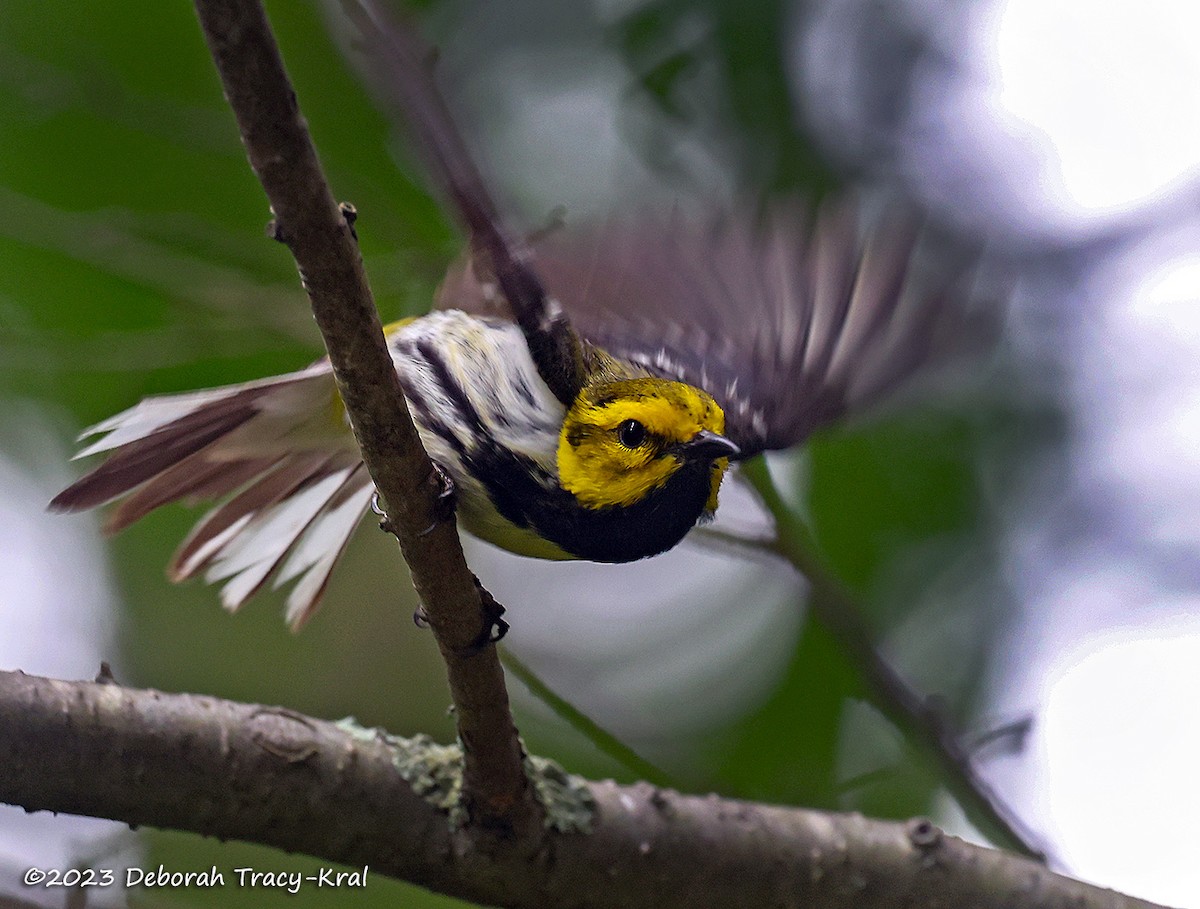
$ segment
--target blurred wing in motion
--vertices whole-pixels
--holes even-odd
[[[237,610],[275,574],[275,587],[298,578],[287,600],[287,619],[294,628],[303,624],[314,612],[333,568],[369,505],[373,489],[345,420],[328,364],[323,361],[305,370],[274,378],[192,393],[151,398],[85,431],[82,438],[103,434],[76,457],[108,452],[107,460],[52,500],[51,509],[76,512],[122,498],[105,525],[109,532],[119,531],[159,506],[178,501],[193,502],[229,496],[198,523],[176,554],[168,571],[175,582],[203,573],[207,582],[225,581],[220,595],[226,609]]]
[[[349,46],[349,55],[381,104],[409,129],[422,152],[436,182],[469,232],[474,253],[483,259],[511,305],[510,313],[523,332],[540,376],[563,405],[570,405],[584,384],[586,376],[578,337],[558,305],[547,295],[538,272],[531,265],[526,247],[509,231],[446,106],[433,76],[434,53],[422,40],[416,28],[373,0],[338,0],[352,35],[334,30]]]
[[[552,296],[562,304],[585,340],[662,376],[687,382],[711,393],[726,410],[727,432],[747,457],[767,449],[784,449],[803,442],[813,431],[877,401],[926,364],[962,347],[975,345],[983,332],[965,305],[970,257],[951,267],[918,268],[923,227],[917,218],[890,209],[865,225],[856,199],[846,198],[825,204],[810,218],[800,202],[779,203],[758,220],[745,211],[706,221],[690,221],[680,215],[611,224],[597,231],[557,230],[538,244],[536,266]],[[464,259],[451,268],[439,292],[438,306],[481,312],[503,312],[503,299],[494,281],[479,278],[472,262]]]
[[[711,392],[725,408],[730,437],[749,455],[800,443],[814,430],[881,397],[929,359],[960,343],[966,328],[960,269],[943,269],[943,281],[914,280],[917,249],[922,232],[919,219],[892,211],[862,225],[860,203],[853,198],[825,204],[812,219],[800,202],[777,204],[761,219],[744,210],[706,223],[662,216],[615,224],[599,232],[553,233],[539,245],[535,262],[507,227],[438,90],[433,71],[435,57],[414,26],[375,0],[326,0],[342,14],[331,18],[335,33],[385,109],[410,128],[439,187],[471,233],[471,261],[451,267],[438,305],[475,312],[502,311],[520,324],[540,374],[563,404],[571,405],[587,374],[580,338],[664,376],[684,381]]]

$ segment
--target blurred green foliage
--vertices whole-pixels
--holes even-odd
[[[229,383],[296,368],[320,353],[287,249],[264,238],[268,207],[243,155],[189,3],[79,1],[52,16],[36,0],[8,0],[0,11],[0,400],[36,400],[63,438],[149,394]],[[214,590],[197,584],[172,589],[161,572],[195,515],[175,507],[150,516],[111,543],[124,609],[119,677],[132,683],[273,703],[331,718],[349,714],[402,735],[423,730],[445,741],[453,735],[440,663],[428,637],[410,629],[414,603],[392,547],[380,534],[362,533],[335,577],[325,608],[301,635],[290,635],[279,620],[280,597],[267,594],[234,619],[219,610]],[[888,596],[899,588],[919,599],[937,571],[987,547],[977,475],[987,435],[961,413],[937,412],[826,435],[812,444],[805,506],[830,565],[866,600],[883,633],[922,605]],[[735,181],[763,192],[801,187],[817,194],[833,184],[832,171],[797,126],[780,59],[785,4],[657,0],[611,22],[603,36],[630,63],[630,81],[656,97],[664,115],[687,122],[697,100],[687,81],[702,72],[709,129],[722,129],[737,152]],[[749,714],[678,748],[682,782],[734,795],[899,816],[929,810],[936,779],[883,746],[875,774],[848,785],[842,759],[846,747],[872,753],[879,741],[845,742],[846,710],[864,695],[861,678],[826,632],[810,623],[778,688]],[[415,171],[398,166],[388,148],[391,131],[336,52],[313,5],[279,1],[267,4],[300,99],[336,191],[357,206],[362,247],[385,320],[426,309],[442,269],[458,247],[457,235]],[[987,638],[999,621],[986,602],[975,602],[977,620],[929,630],[967,667],[943,689],[960,717],[980,698]],[[180,867],[245,864],[303,869],[315,863],[250,847],[149,832],[150,860]],[[298,897],[229,892],[154,893],[149,905],[329,905],[335,894],[304,892]],[[563,745],[556,757],[573,770],[617,773],[588,746],[553,734],[550,720],[521,717],[532,746]],[[356,905],[443,906],[453,902],[377,878]],[[472,5],[444,0],[423,5],[445,18],[470,21]],[[537,15],[528,3],[513,14]]]
[[[791,24],[796,14],[792,4],[776,0],[736,3],[729,0],[652,0],[633,9],[613,32],[620,48],[648,94],[657,101],[664,113],[688,121],[690,108],[702,103],[710,116],[715,109],[725,115],[727,131],[736,136],[740,183],[744,191],[776,193],[800,190],[816,196],[838,183],[829,163],[818,152],[812,137],[797,129],[799,105],[789,90],[784,64]],[[721,91],[686,100],[688,77],[708,64],[718,67]]]

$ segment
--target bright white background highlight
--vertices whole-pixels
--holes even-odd
[[[1009,114],[1046,135],[1053,156],[1046,158],[1043,189],[1064,194],[1066,204],[1089,210],[1117,210],[1160,192],[1196,166],[1200,158],[1200,70],[1200,5],[1191,0],[1009,0],[1003,8],[994,37],[999,73],[999,103]]]
[[[0,501],[3,505],[0,541],[0,668],[67,679],[90,678],[97,674],[101,661],[113,658],[115,635],[110,578],[94,517],[70,519],[47,513],[46,505],[68,478],[68,457],[50,431],[40,423],[34,408],[2,402],[8,422],[0,428],[0,451],[22,452],[20,460],[0,457]],[[123,824],[92,818],[27,812],[20,808],[0,805],[0,873],[6,874],[5,886],[27,868],[74,868],[81,859],[111,858],[113,867],[137,864],[138,839]],[[94,889],[87,902],[98,907],[124,905],[124,887]],[[30,889],[22,898],[62,906],[62,891]],[[29,465],[56,465],[49,474]]]
[[[1064,501],[1087,519],[1075,540],[1063,542],[1060,528],[1037,526],[1049,503],[1033,503],[1013,544],[1012,575],[1026,602],[1029,623],[1016,643],[1020,665],[1008,685],[1005,708],[1033,710],[1038,724],[1023,764],[1031,820],[1051,835],[1059,857],[1074,874],[1170,905],[1200,905],[1200,791],[1195,787],[1200,751],[1200,570],[1200,337],[1200,225],[1186,222],[1190,204],[1171,206],[1165,196],[1196,178],[1200,159],[1200,5],[1187,0],[1135,2],[1068,0],[1009,0],[992,20],[994,127],[1007,143],[1027,141],[1041,167],[1024,191],[1035,220],[1066,230],[1157,204],[1175,222],[1153,231],[1143,241],[1100,262],[1072,296],[1058,301],[1069,336],[1060,339],[1071,430]]]
[[[1171,905],[1196,905],[1200,887],[1200,827],[1200,789],[1194,783],[1200,760],[1200,711],[1195,694],[1200,690],[1200,598],[1170,605],[1191,618],[1133,630],[1126,628],[1086,641],[1058,667],[1047,692],[1036,756],[1051,818],[1057,820],[1063,859],[1086,875]]]

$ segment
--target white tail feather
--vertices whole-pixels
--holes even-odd
[[[209,583],[230,579],[221,592],[223,606],[232,611],[238,608],[260,588],[270,574],[282,561],[290,548],[336,493],[346,478],[348,470],[327,477],[258,514],[215,555],[205,575]]]
[[[275,586],[298,580],[287,601],[288,619],[295,628],[313,614],[333,568],[368,507],[373,489],[341,410],[328,363],[321,362],[296,373],[207,391],[151,398],[86,430],[81,438],[101,435],[79,455],[109,452],[108,460],[53,500],[52,507],[73,511],[130,496],[117,527],[164,503],[201,498],[223,501],[198,523],[179,553],[170,575],[178,581],[202,571],[208,583],[225,582],[220,596],[226,609],[238,609],[275,574]]]
[[[286,619],[293,628],[301,627],[313,614],[333,570],[369,507],[375,488],[361,465],[357,471],[358,476],[347,480],[343,493],[350,489],[343,501],[333,504],[313,521],[279,572],[275,584],[277,588],[298,575],[300,579],[290,593],[286,605]]]

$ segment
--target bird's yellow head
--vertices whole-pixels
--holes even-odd
[[[655,378],[641,378],[591,384],[582,390],[568,412],[561,431],[557,457],[560,484],[587,508],[631,506],[666,484],[685,466],[710,470],[704,511],[710,513],[717,508],[717,493],[730,458],[739,451],[724,435],[724,411],[709,394],[683,383]]]

